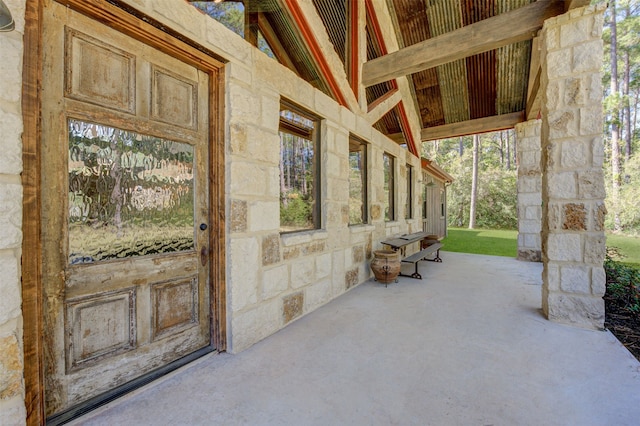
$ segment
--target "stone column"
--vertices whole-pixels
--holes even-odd
[[[587,328],[602,329],[604,324],[604,306],[605,276],[603,266],[605,251],[604,218],[606,211],[604,204],[605,193],[603,172],[602,107],[601,67],[603,47],[601,37],[605,5],[579,8],[546,21],[541,32],[541,55],[542,125],[541,130],[542,152],[542,245],[543,271],[542,308],[548,319]]]
[[[535,119],[515,125],[517,148],[518,178],[517,186],[518,226],[518,260],[541,262],[541,228],[542,206],[541,183],[541,142],[540,138],[541,126],[541,121]]]

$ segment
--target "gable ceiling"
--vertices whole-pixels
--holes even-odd
[[[407,79],[402,84],[411,99],[397,95],[404,103],[390,105],[383,114],[375,115],[374,127],[399,143],[407,143],[407,126],[403,124],[403,108],[414,108],[419,122],[420,140],[427,140],[504,129],[537,114],[536,100],[539,70],[535,37],[545,19],[564,13],[568,9],[588,4],[588,0],[358,0],[360,5],[366,5],[365,54],[360,56],[361,82],[369,111],[398,91],[398,79]],[[350,13],[354,13],[352,0],[311,0],[314,8],[304,7],[304,3],[297,0],[244,0],[245,12],[252,12],[253,19],[245,15],[245,29],[253,21],[268,42],[277,59],[313,85],[346,106],[345,94],[340,92],[336,80],[348,78],[353,62],[353,47],[350,43]],[[303,27],[308,24],[303,15],[311,10],[322,26],[343,68],[340,72],[326,73],[327,64],[319,63],[318,37]],[[380,30],[379,18],[391,23]]]

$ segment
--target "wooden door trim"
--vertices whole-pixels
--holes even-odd
[[[42,265],[40,232],[41,226],[40,150],[41,130],[40,122],[41,114],[40,90],[42,79],[42,21],[43,5],[42,0],[27,0],[25,14],[22,96],[23,133],[22,137],[23,151],[23,171],[22,175],[23,195],[23,221],[22,274],[22,298],[25,398],[28,425],[40,425],[45,423],[44,404],[43,334]]]
[[[22,137],[23,151],[23,224],[22,279],[25,401],[28,425],[41,425],[45,423],[44,391],[45,387],[43,354],[45,349],[43,335],[44,328],[43,305],[41,218],[41,191],[40,172],[42,159],[40,154],[42,109],[40,93],[42,81],[43,47],[43,12],[44,0],[26,0],[25,15],[22,102],[22,111],[24,128]],[[131,37],[210,74],[209,118],[209,137],[210,223],[215,224],[210,233],[210,288],[212,313],[211,318],[211,341],[218,351],[226,350],[227,341],[226,336],[225,231],[224,166],[224,128],[221,124],[224,119],[224,64],[214,53],[148,17],[142,20],[143,14],[116,0],[55,0],[97,21],[108,25]]]

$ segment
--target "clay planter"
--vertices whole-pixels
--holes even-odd
[[[391,250],[376,250],[374,253],[374,258],[370,265],[375,277],[376,281],[386,284],[396,281],[397,277],[400,272],[401,265],[399,253]]]

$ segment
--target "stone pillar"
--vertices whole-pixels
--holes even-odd
[[[542,206],[541,183],[541,142],[540,138],[541,126],[541,120],[531,120],[515,126],[517,149],[518,178],[517,187],[518,194],[517,198],[518,214],[518,260],[541,262],[541,228]]]
[[[604,218],[606,211],[604,204],[605,193],[603,172],[602,107],[601,67],[603,47],[601,37],[605,5],[579,8],[546,21],[541,32],[541,61],[542,125],[541,130],[542,152],[542,245],[543,271],[542,308],[548,319],[587,328],[602,329],[604,324],[604,306],[605,276],[603,266],[605,251]]]

